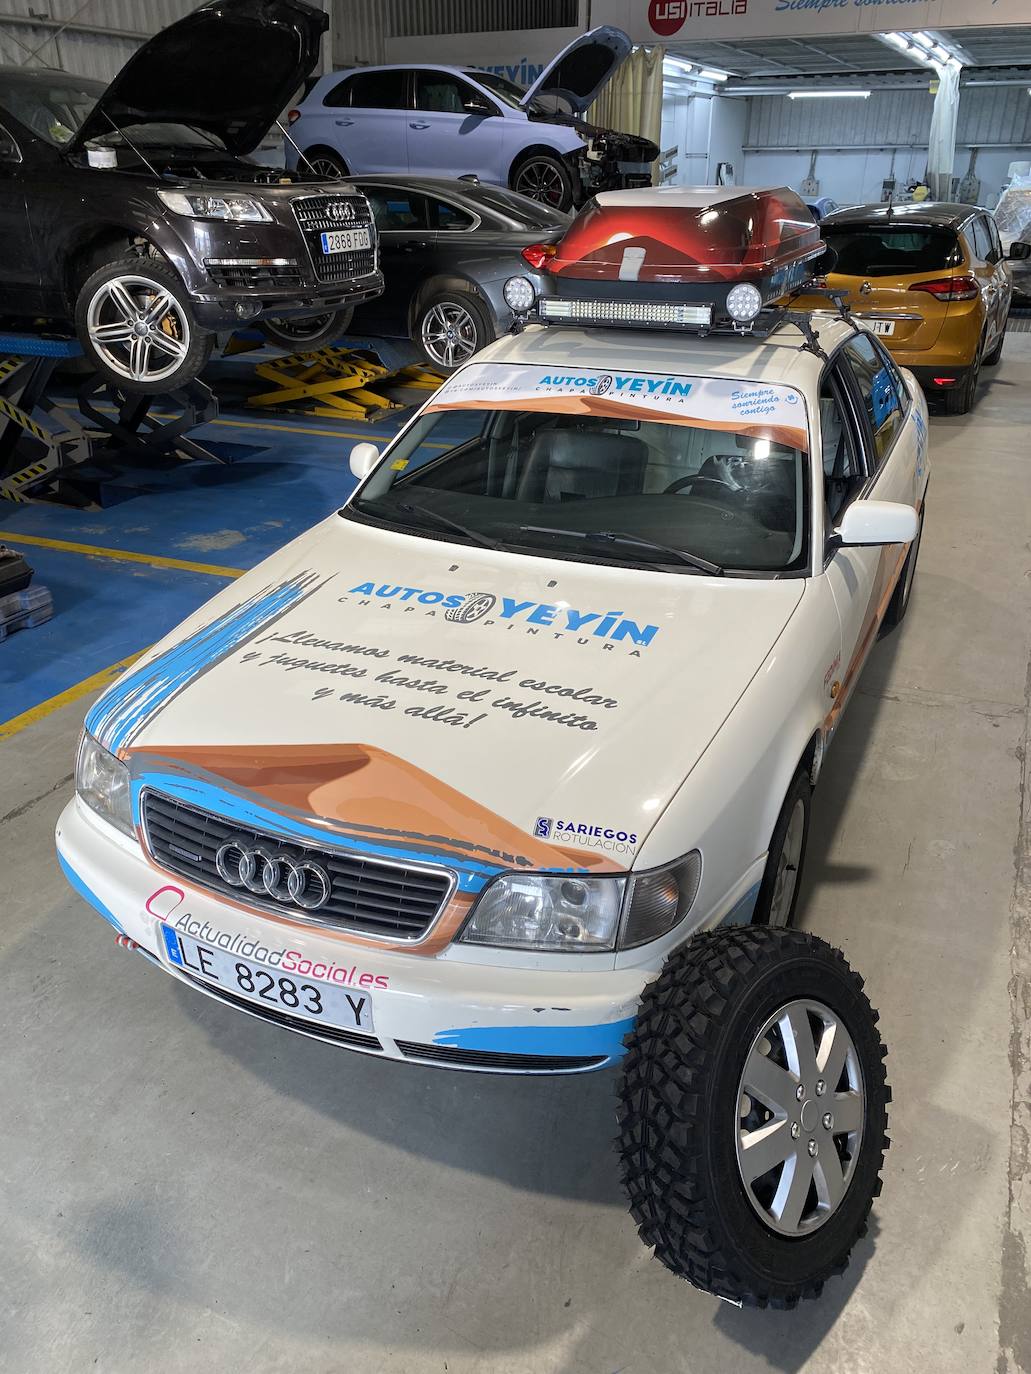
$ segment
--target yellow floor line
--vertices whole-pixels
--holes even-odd
[[[43,547],[58,551],[144,564],[152,567],[173,569],[232,579],[242,576],[246,570],[112,548],[102,547],[26,534],[13,530],[0,530],[0,541],[8,542],[13,546],[25,544]]]
[[[0,722],[0,739],[11,737],[48,716],[55,711],[105,687],[138,659],[145,650],[141,650],[126,657],[5,722]]]
[[[390,441],[395,436],[386,434],[374,435],[299,426],[292,424],[278,424],[270,422],[253,422],[224,418],[219,418],[206,423],[217,425],[247,429],[274,431],[333,438],[351,439],[370,442],[376,439]],[[160,420],[168,420],[178,418],[172,414],[154,413],[152,418]],[[117,414],[117,410],[112,406],[100,405],[95,408],[105,413]],[[429,443],[421,447],[445,450],[452,445]]]

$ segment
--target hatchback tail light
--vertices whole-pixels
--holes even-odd
[[[301,110],[294,108],[287,111],[287,118],[288,124],[292,125],[294,123],[301,117]]]
[[[521,257],[535,270],[541,271],[547,262],[556,255],[557,251],[555,245],[534,244],[526,247],[521,251]]]
[[[974,299],[979,295],[979,286],[975,278],[968,275],[956,277],[944,278],[912,284],[908,290],[927,292],[940,301],[962,301]]]

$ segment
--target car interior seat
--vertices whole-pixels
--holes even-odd
[[[648,446],[640,439],[620,434],[567,427],[539,431],[533,439],[527,461],[518,484],[518,499],[530,501],[561,501],[639,493],[643,491],[644,474],[648,459]]]

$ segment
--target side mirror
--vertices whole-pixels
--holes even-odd
[[[1011,243],[1008,253],[1008,259],[1013,260],[1025,260],[1031,257],[1031,243],[1024,242],[1020,240],[1016,240]]]
[[[349,465],[353,476],[360,481],[368,475],[379,461],[380,455],[378,448],[370,442],[361,442],[354,445],[350,453]]]
[[[875,546],[911,543],[918,533],[918,517],[914,508],[901,503],[859,499],[848,506],[834,534],[840,546]]]
[[[463,103],[464,114],[485,117],[492,117],[498,112],[487,100],[474,96],[469,96]]]

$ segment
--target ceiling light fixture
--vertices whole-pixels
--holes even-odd
[[[713,69],[703,68],[698,73],[699,79],[715,82],[723,82],[729,79],[728,73]]]
[[[789,99],[793,100],[802,99],[827,98],[869,98],[871,90],[842,89],[836,90],[792,91],[787,93]]]
[[[672,68],[677,72],[686,74],[695,71],[694,65],[676,56],[666,55],[663,60],[663,69]]]

